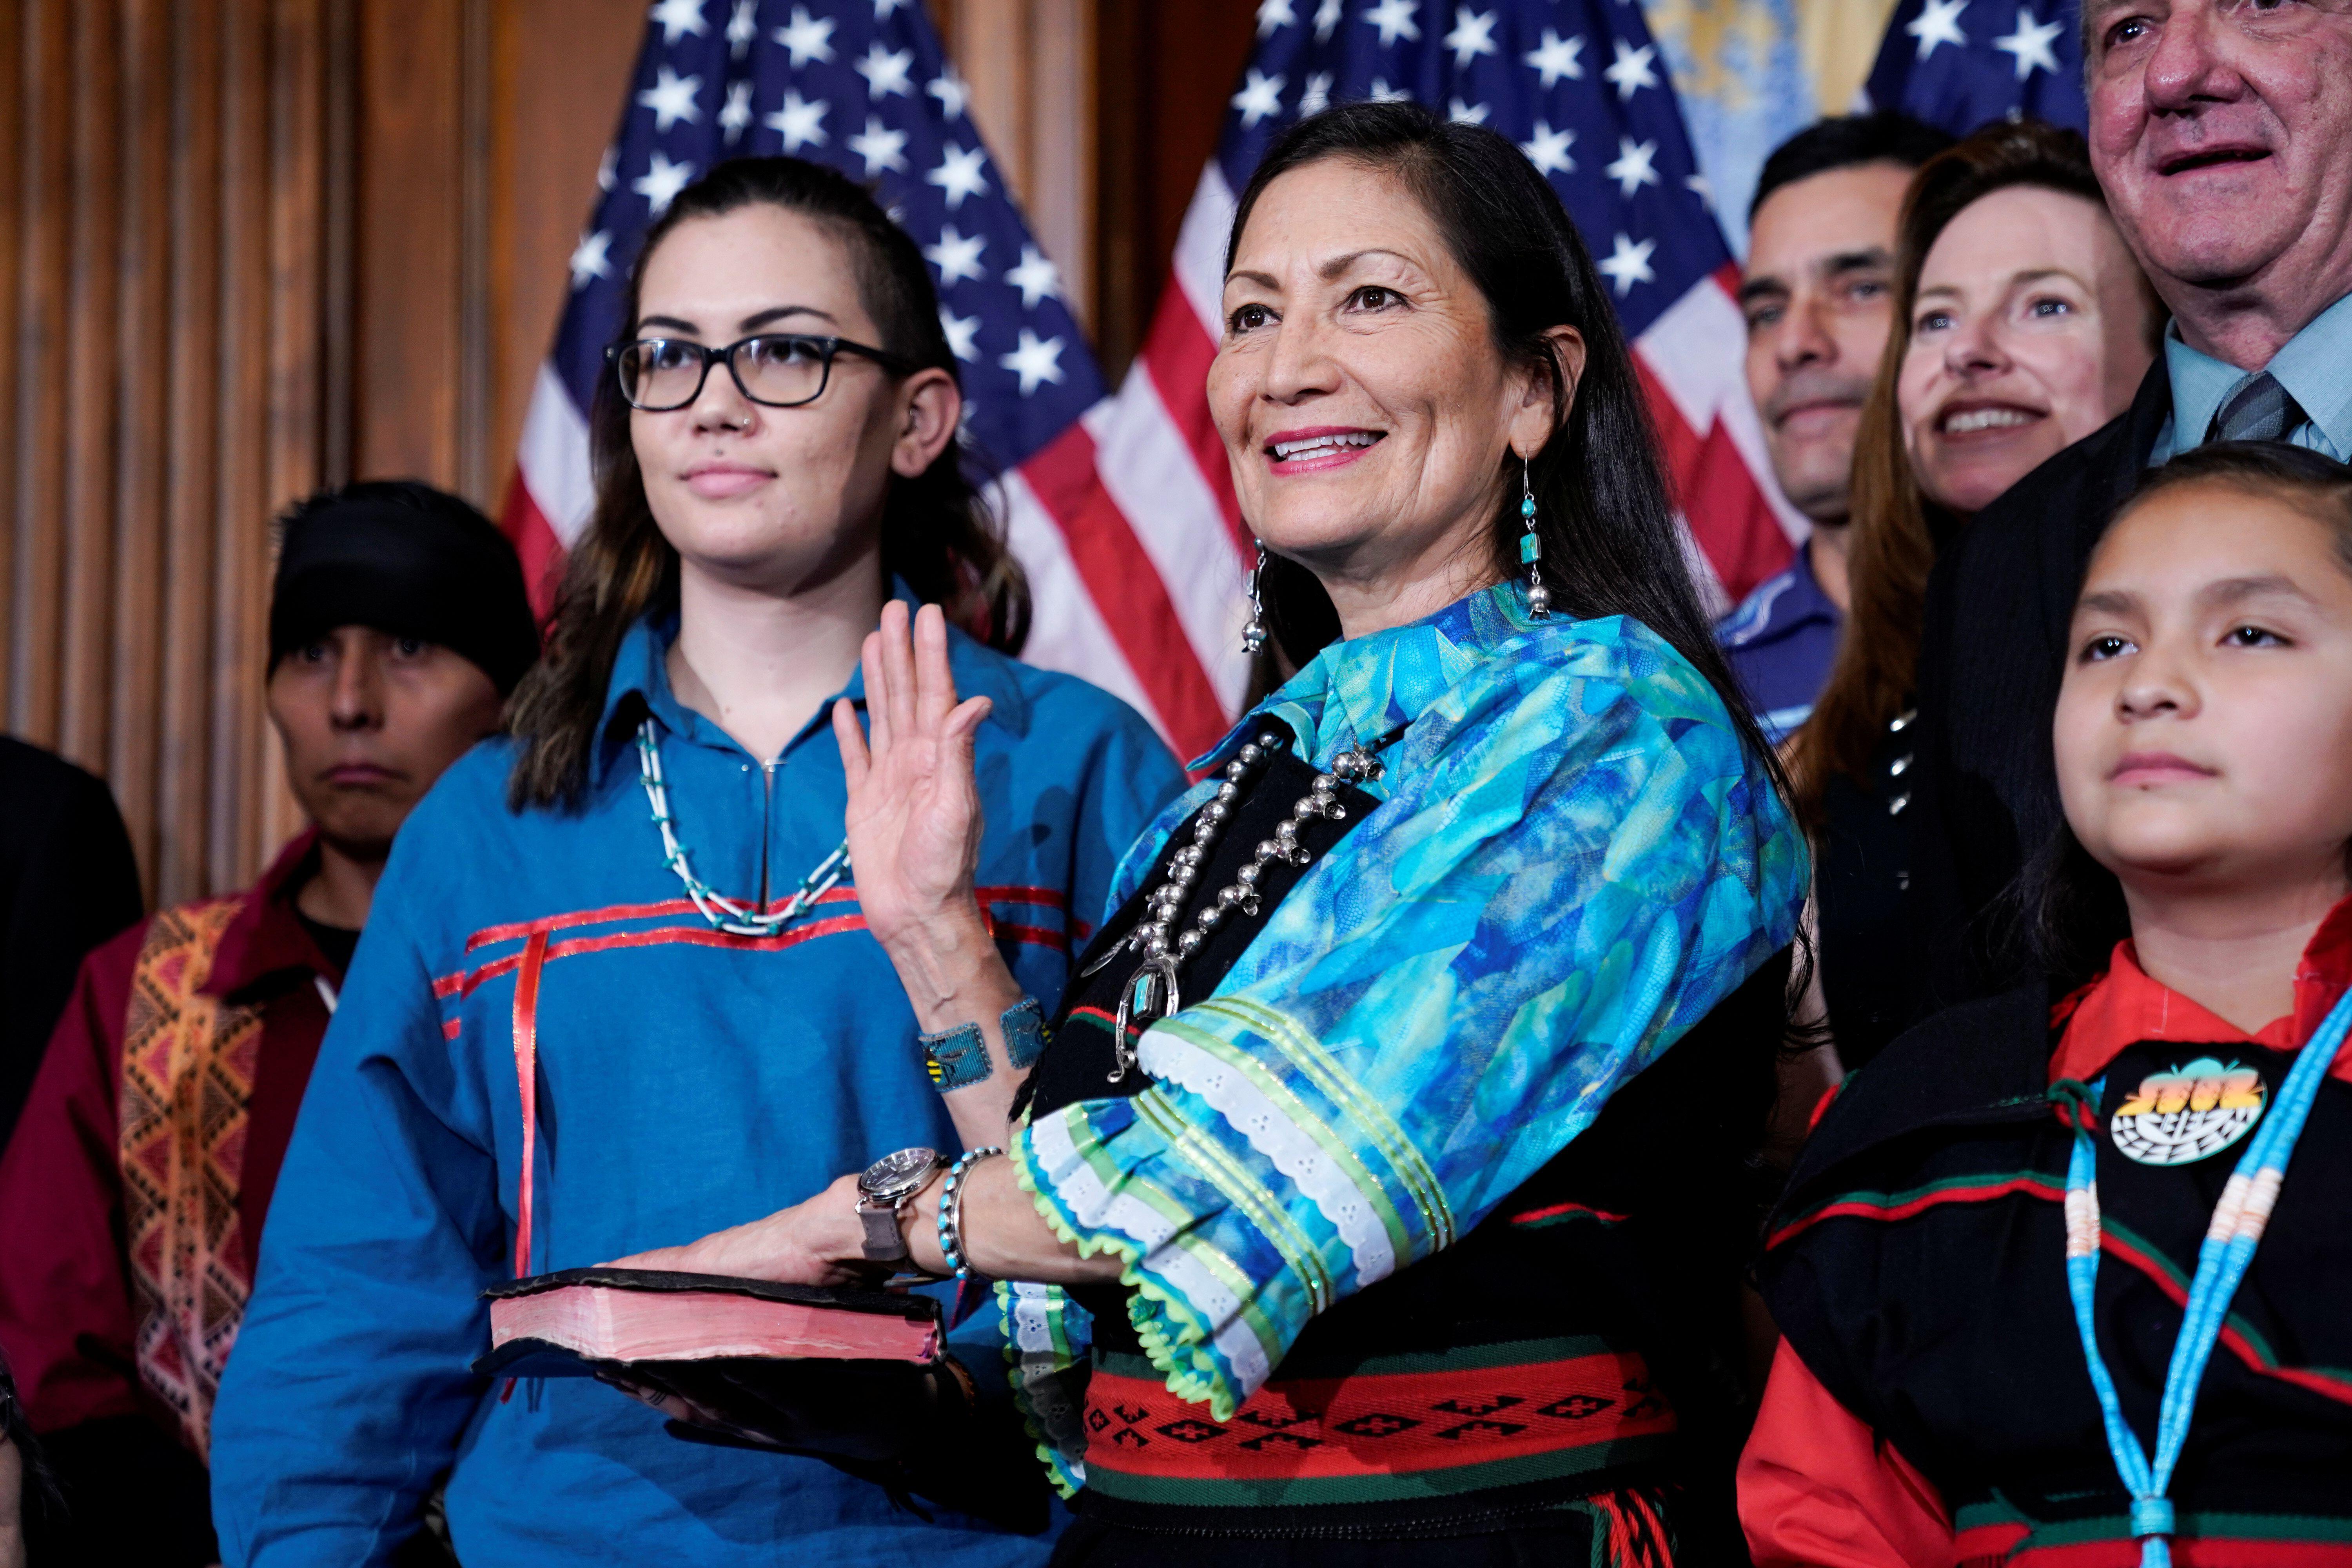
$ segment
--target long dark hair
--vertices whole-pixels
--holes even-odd
[[[1818,826],[1828,778],[1837,773],[1865,782],[1888,725],[1911,700],[1936,538],[1959,526],[1959,521],[1923,495],[1905,447],[1897,390],[1924,258],[1948,226],[1966,208],[1997,191],[2017,187],[2048,189],[2106,207],[2081,133],[2036,121],[1988,125],[1920,166],[1906,192],[1898,221],[1892,323],[1885,349],[1861,416],[1853,472],[1849,574],[1851,608],[1837,658],[1792,752],[1801,813]],[[2142,277],[2147,344],[2158,353],[2167,313]]]
[[[2084,984],[2103,971],[2115,946],[2132,933],[2121,880],[2094,858],[2063,819],[2026,865],[2009,891],[2007,910],[1996,909],[1995,918],[2021,929],[2026,952],[2060,992]],[[2278,500],[2307,511],[2332,531],[2337,564],[2352,575],[2352,468],[2317,452],[2281,442],[2209,443],[2147,472],[2109,517],[2108,529],[2155,496],[2191,484],[2211,484]],[[2347,866],[2352,870],[2352,845],[2347,845]]]
[[[1601,279],[1558,195],[1516,145],[1491,129],[1450,121],[1414,103],[1384,102],[1336,107],[1297,122],[1274,142],[1240,196],[1225,254],[1228,271],[1254,207],[1275,178],[1310,163],[1339,157],[1393,175],[1430,215],[1453,255],[1486,302],[1494,343],[1509,363],[1528,367],[1550,384],[1556,406],[1566,399],[1567,379],[1546,332],[1563,324],[1577,328],[1586,342],[1586,363],[1569,411],[1528,467],[1543,560],[1557,605],[1579,618],[1621,615],[1638,620],[1671,645],[1715,687],[1742,742],[1786,793],[1784,778],[1716,643],[1687,566],[1631,353]],[[1339,635],[1330,598],[1308,569],[1274,554],[1263,578],[1268,625],[1291,659],[1303,664]],[[1507,577],[1517,568],[1518,462],[1506,458],[1505,496],[1489,530],[1496,576]]]
[[[597,382],[590,421],[597,496],[589,527],[570,552],[549,628],[547,656],[516,692],[509,717],[519,743],[509,788],[510,806],[577,806],[587,788],[599,721],[619,644],[644,615],[672,610],[677,604],[679,557],[654,521],[630,435],[630,411],[612,375]],[[836,171],[803,160],[777,156],[727,161],[679,194],[647,234],[627,283],[622,331],[634,332],[646,262],[681,223],[764,203],[819,220],[845,243],[865,310],[877,322],[882,347],[919,366],[957,374],[957,364],[939,320],[937,298],[919,248],[865,190]],[[904,578],[922,601],[940,603],[950,618],[994,648],[1016,652],[1028,631],[1030,602],[1026,581],[965,466],[960,441],[917,477],[891,476],[881,521],[881,571]]]

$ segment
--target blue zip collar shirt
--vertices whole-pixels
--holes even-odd
[[[583,1266],[751,1220],[811,1196],[836,1176],[904,1145],[957,1146],[951,1124],[922,1067],[912,1010],[846,884],[778,936],[745,939],[711,929],[665,862],[631,738],[640,713],[655,724],[677,837],[703,881],[740,903],[781,902],[841,840],[846,783],[824,710],[765,766],[672,695],[664,668],[672,628],[646,622],[619,649],[588,796],[578,813],[506,807],[512,742],[488,741],[449,771],[403,827],[313,1075],[268,1221],[256,1286],[215,1411],[212,1456],[216,1527],[228,1565],[379,1564],[415,1529],[425,1495],[446,1477],[446,1517],[461,1560],[509,1566],[637,1560],[670,1564],[1038,1564],[1049,1545],[946,1512],[929,1523],[895,1510],[879,1489],[813,1459],[688,1444],[666,1436],[658,1413],[591,1380],[526,1382],[507,1400],[467,1368],[488,1346],[485,1287],[514,1275],[522,1128],[515,1042],[524,1029],[536,1037],[538,1124],[530,1273]],[[986,824],[978,881],[1015,975],[1051,1009],[1125,849],[1183,782],[1172,757],[1133,711],[1085,682],[1028,668],[950,632],[951,662],[961,691],[995,700],[975,745]],[[963,1360],[984,1375],[999,1364],[997,1326],[985,1313],[958,1332]]]

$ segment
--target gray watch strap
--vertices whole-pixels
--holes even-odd
[[[898,1261],[909,1257],[908,1248],[898,1224],[898,1205],[870,1206],[863,1199],[856,1205],[864,1229],[863,1253],[871,1261]]]

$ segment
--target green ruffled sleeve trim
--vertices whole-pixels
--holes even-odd
[[[1231,1422],[1240,1403],[1234,1380],[1210,1343],[1215,1326],[1181,1295],[1141,1267],[1142,1249],[1133,1239],[1118,1231],[1081,1232],[1066,1211],[1048,1181],[1035,1168],[1028,1125],[1015,1131],[1010,1152],[1017,1182],[1059,1241],[1076,1247],[1081,1258],[1113,1253],[1122,1261],[1119,1283],[1129,1289],[1129,1314],[1144,1352],[1171,1394],[1189,1402],[1207,1404],[1214,1422]]]
[[[1071,1499],[1085,1483],[1083,1424],[1073,1434],[1075,1446],[1066,1448],[1050,1429],[1050,1421],[1040,1409],[1033,1380],[1068,1379],[1080,1390],[1089,1368],[1073,1352],[1062,1320],[1050,1325],[1056,1364],[1040,1372],[1018,1342],[1016,1291],[1013,1283],[999,1280],[994,1288],[1005,1340],[1004,1356],[1014,1405],[1050,1483],[1064,1500]],[[1045,1286],[1045,1310],[1059,1319],[1069,1304],[1060,1287]]]

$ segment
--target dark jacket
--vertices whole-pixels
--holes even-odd
[[[8,1000],[0,1012],[0,1142],[14,1126],[86,952],[141,919],[144,909],[137,868],[122,821],[106,784],[49,752],[11,737],[0,737],[0,991]]]
[[[2087,562],[2114,509],[2135,487],[2172,407],[2165,360],[2158,356],[2124,415],[2037,468],[1963,528],[1940,554],[1929,583],[1918,673],[1919,739],[1914,770],[1911,917],[1919,984],[1912,1016],[2002,990],[2025,972],[2014,908],[2001,896],[2063,821],[2049,736],[2072,612]]]

